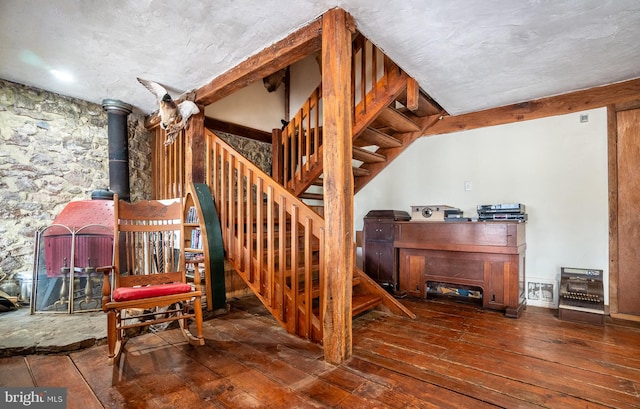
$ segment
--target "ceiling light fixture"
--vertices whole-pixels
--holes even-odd
[[[73,75],[66,71],[63,71],[54,69],[50,69],[49,72],[56,78],[61,81],[66,82],[72,82],[75,80],[74,79]]]

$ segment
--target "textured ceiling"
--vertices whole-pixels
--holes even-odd
[[[400,1],[378,0],[212,0],[161,1],[157,0],[123,0],[112,2],[101,0],[1,0],[0,5],[0,78],[99,103],[106,98],[121,99],[148,114],[156,109],[155,102],[146,89],[136,81],[136,76],[158,81],[175,93],[202,86],[247,58],[307,24],[330,8],[342,7],[354,17],[358,29],[377,45],[419,82],[420,86],[451,114],[471,112],[640,77],[640,0],[498,0]]]

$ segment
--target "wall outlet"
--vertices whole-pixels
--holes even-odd
[[[471,191],[472,189],[472,182],[470,181],[465,181],[464,184],[464,190],[467,191]]]

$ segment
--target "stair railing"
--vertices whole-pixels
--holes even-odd
[[[274,178],[279,181],[291,192],[298,196],[305,191],[322,173],[322,83],[313,92],[286,127],[280,133],[279,141],[274,143]],[[379,49],[362,35],[357,35],[353,41],[352,64],[352,76],[351,81],[354,110],[353,114],[354,138],[373,120],[378,112],[393,101],[406,85],[408,76]]]
[[[354,38],[352,54],[352,75],[353,117],[353,137],[356,138],[375,118],[382,108],[392,103],[401,91],[406,87],[409,76],[376,46],[363,36],[359,34]]]
[[[366,110],[367,94],[376,91],[375,85],[388,74],[387,70],[391,61],[376,47],[362,35],[357,35],[354,39],[352,53],[352,86],[353,104],[354,108],[360,104],[360,109]]]
[[[322,111],[321,96],[321,83],[312,93],[281,133],[278,146],[273,150],[280,156],[273,162],[278,164],[278,170],[274,169],[275,179],[280,181],[289,191],[293,192],[296,196],[305,191],[322,172],[322,151],[321,147],[322,141],[321,115]]]
[[[209,130],[205,130],[207,171],[206,182],[215,198],[220,220],[226,257],[256,295],[288,332],[316,341],[322,340],[322,309],[320,305],[324,271],[323,260],[324,234],[324,220],[295,196]]]
[[[166,199],[185,196],[185,161],[184,130],[180,131],[180,134],[175,143],[166,146],[164,145],[166,132],[158,125],[150,130],[152,135],[151,142],[151,150],[152,154],[151,163],[152,168],[151,172],[154,176],[151,181],[152,197],[155,199]]]

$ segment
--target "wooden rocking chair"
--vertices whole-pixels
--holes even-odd
[[[105,274],[102,290],[102,308],[107,314],[107,329],[108,355],[110,365],[117,362],[124,344],[123,339],[124,331],[129,328],[146,326],[178,320],[183,333],[191,345],[204,345],[204,339],[202,335],[202,313],[200,283],[200,275],[196,272],[194,276],[195,289],[186,281],[184,249],[185,245],[184,216],[181,199],[176,199],[157,201],[141,201],[133,204],[120,200],[114,195],[114,266],[99,268]],[[193,335],[188,328],[188,320],[194,318],[198,336]],[[191,303],[193,312],[188,310]],[[132,311],[142,312],[134,315]]]

